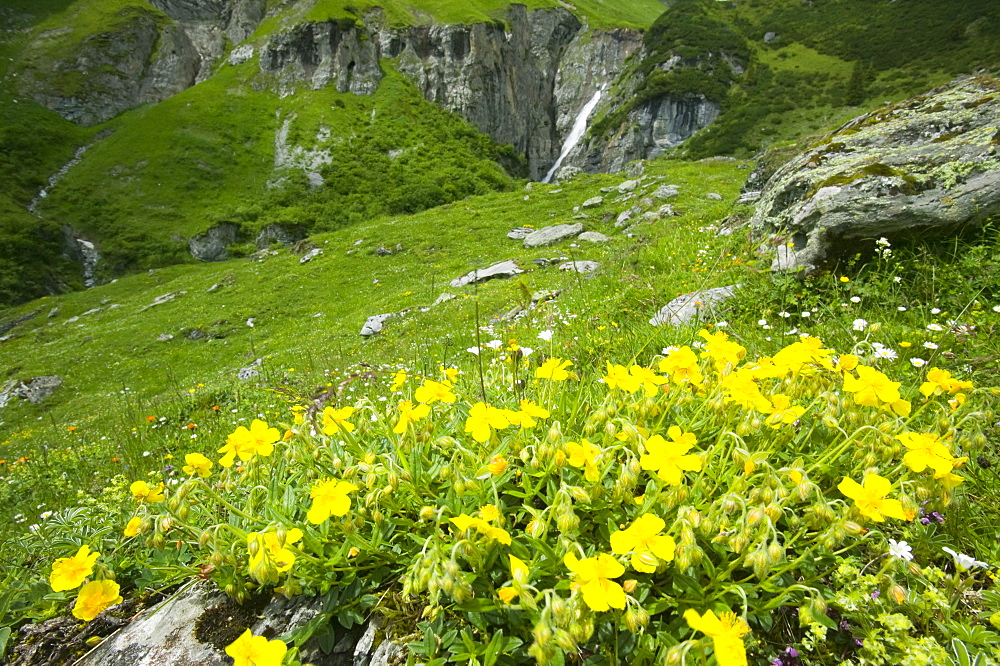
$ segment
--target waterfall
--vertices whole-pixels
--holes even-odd
[[[48,190],[50,190],[62,179],[71,168],[80,162],[84,154],[90,145],[80,146],[75,152],[73,158],[62,167],[56,173],[49,177],[47,186],[39,191],[35,198],[29,203],[28,210],[30,213],[35,214],[37,206],[41,200],[48,196]]]
[[[575,120],[572,128],[569,134],[566,138],[560,153],[556,161],[543,179],[542,183],[550,183],[556,172],[564,160],[574,148],[587,130],[589,117],[598,103],[603,93],[604,85],[596,91],[594,95],[580,111]]]

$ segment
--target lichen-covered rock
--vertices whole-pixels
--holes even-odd
[[[240,236],[239,226],[230,222],[221,222],[190,239],[188,243],[190,252],[195,259],[207,262],[222,261],[228,258],[227,246],[238,241]]]
[[[702,316],[703,311],[709,312],[731,297],[740,284],[697,291],[679,296],[674,299],[666,305],[650,320],[650,324],[654,326],[667,325],[680,326]]]
[[[482,269],[477,269],[457,278],[451,280],[450,285],[454,288],[459,288],[470,284],[477,283],[499,278],[508,278],[524,272],[517,264],[514,260],[506,260]]]
[[[527,249],[545,246],[571,238],[575,237],[582,233],[584,228],[581,222],[580,223],[566,224],[554,225],[542,228],[524,237],[523,242],[523,247]]]
[[[820,269],[845,256],[874,249],[874,241],[884,236],[892,242],[930,233],[940,235],[981,224],[985,219],[1000,213],[1000,157],[996,154],[1000,139],[1000,82],[989,77],[963,78],[918,97],[893,104],[854,119],[777,170],[764,187],[749,224],[767,246],[788,248],[774,262],[774,269]]]

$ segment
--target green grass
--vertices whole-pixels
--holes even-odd
[[[454,291],[447,282],[476,268],[513,257],[529,270],[520,280],[486,282],[477,292],[484,324],[524,300],[522,282],[529,291],[568,288],[569,303],[615,318],[648,317],[663,303],[705,281],[697,259],[678,259],[660,250],[667,245],[696,249],[696,244],[711,237],[697,228],[725,213],[726,204],[703,199],[703,192],[717,191],[733,199],[742,174],[730,163],[706,165],[662,163],[651,170],[654,175],[683,188],[675,206],[686,214],[658,224],[634,239],[619,238],[610,246],[589,245],[573,249],[562,245],[530,251],[504,236],[511,228],[527,223],[538,227],[572,221],[573,209],[603,186],[620,181],[612,176],[586,176],[560,186],[537,186],[531,191],[473,197],[412,216],[385,217],[312,239],[325,253],[305,266],[286,249],[260,263],[241,260],[213,264],[179,265],[127,277],[90,290],[58,296],[8,310],[5,319],[43,308],[44,313],[12,330],[15,337],[0,347],[0,358],[9,378],[60,374],[65,386],[45,404],[35,407],[21,401],[9,404],[0,415],[0,458],[11,460],[27,455],[38,459],[38,433],[60,432],[75,424],[81,433],[95,433],[121,418],[122,409],[141,420],[148,413],[177,412],[189,399],[186,392],[201,382],[212,395],[237,396],[243,390],[234,379],[237,370],[259,357],[267,358],[268,373],[296,367],[295,382],[322,381],[326,369],[379,359],[458,358],[474,341],[470,289]],[[466,296],[389,323],[381,336],[366,342],[357,335],[367,316],[431,304],[444,290]],[[554,268],[537,269],[531,259],[565,254],[605,263],[605,272],[593,279],[577,279]],[[611,222],[601,222],[601,214],[622,209],[606,203],[584,226],[616,236]],[[142,310],[158,296],[179,290],[188,292],[170,303]],[[670,226],[676,232],[650,245],[647,233]],[[379,244],[391,249],[401,244],[403,252],[385,258],[373,254]],[[184,335],[199,329],[211,338],[191,342]],[[24,506],[8,504],[8,515],[24,511]],[[58,305],[59,315],[49,320],[44,314]],[[110,471],[92,460],[102,478]],[[156,341],[161,333],[175,336],[168,342]],[[216,283],[223,285],[218,292],[206,293]],[[723,272],[712,280],[729,280]]]

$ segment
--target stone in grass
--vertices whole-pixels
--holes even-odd
[[[319,248],[315,248],[308,251],[304,256],[300,258],[300,264],[304,264],[307,263],[316,257],[323,254],[323,250]]]
[[[660,199],[667,199],[679,195],[679,188],[675,185],[662,185],[653,192],[653,196]]]
[[[527,249],[545,246],[571,238],[575,237],[582,233],[584,228],[582,223],[573,223],[548,226],[535,231],[523,239],[523,247]]]
[[[627,180],[617,185],[617,191],[623,194],[634,191],[640,184],[640,180]]]
[[[534,228],[522,226],[513,229],[507,233],[507,237],[513,240],[521,240],[525,238],[536,231]]]
[[[397,316],[402,313],[386,313],[368,317],[359,334],[364,337],[370,337],[379,333],[383,330],[385,322],[391,318]]]
[[[518,266],[514,260],[507,260],[492,265],[486,268],[474,270],[460,277],[453,279],[450,283],[451,287],[456,288],[460,288],[470,284],[484,282],[492,279],[505,278],[509,278],[524,272]]]
[[[604,198],[601,196],[595,196],[583,202],[582,207],[586,209],[600,207],[604,202]]]
[[[605,243],[610,241],[612,239],[607,236],[598,232],[584,232],[578,236],[578,240],[596,243]]]
[[[20,397],[27,400],[33,404],[38,404],[53,394],[62,385],[62,378],[56,375],[50,375],[33,378],[27,382],[22,382],[15,392]]]
[[[723,200],[723,197],[721,195],[717,193],[712,192],[705,195],[707,199],[714,200]]]
[[[250,380],[260,375],[260,367],[263,362],[263,358],[258,358],[251,364],[239,370],[238,377],[241,380]]]
[[[573,271],[584,274],[593,272],[599,268],[600,264],[596,261],[582,260],[565,262],[559,266],[559,270],[568,271]]]
[[[732,296],[740,284],[697,291],[679,296],[663,307],[650,321],[650,325],[657,326],[666,324],[674,326],[681,326],[701,315],[703,311],[710,311]]]

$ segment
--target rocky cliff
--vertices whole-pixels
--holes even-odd
[[[239,0],[232,2],[217,0],[153,0],[150,4],[134,1],[112,12],[102,7],[82,7],[64,18],[67,22],[97,20],[104,28],[98,32],[77,34],[77,30],[68,26],[38,32],[18,60],[19,88],[39,103],[82,125],[98,124],[139,105],[161,101],[208,77],[214,64],[225,51],[227,43],[245,40],[263,15],[264,0]]]
[[[625,59],[641,45],[641,33],[624,29],[592,33],[577,17],[563,8],[529,11],[522,5],[513,5],[509,11],[506,25],[498,22],[467,25],[429,25],[394,28],[387,26],[377,12],[367,15],[363,25],[340,21],[301,24],[271,38],[263,48],[259,60],[261,72],[272,77],[277,87],[286,92],[303,83],[318,89],[332,84],[338,91],[369,95],[382,77],[381,59],[414,81],[426,98],[462,115],[482,132],[503,143],[510,144],[527,159],[531,176],[538,179],[555,159],[577,112],[597,88],[610,82],[621,72]]]

